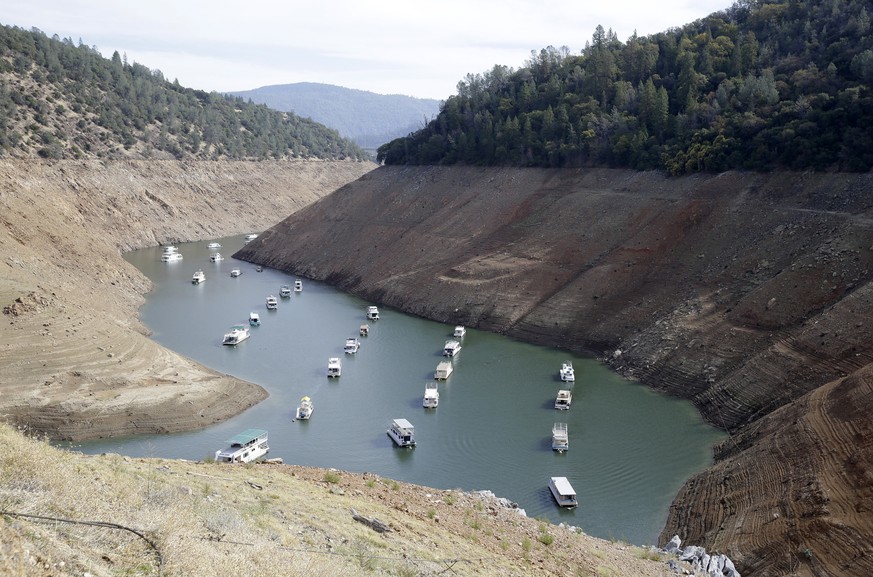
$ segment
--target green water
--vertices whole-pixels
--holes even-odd
[[[342,354],[345,338],[357,335],[369,303],[304,278],[304,291],[281,300],[277,311],[266,311],[265,299],[296,277],[231,259],[212,264],[205,242],[179,245],[184,261],[161,264],[159,248],[139,250],[125,256],[156,283],[140,315],[158,342],[215,369],[259,384],[271,393],[266,401],[225,423],[192,433],[117,439],[80,445],[80,450],[91,453],[110,451],[135,456],[200,459],[212,456],[232,435],[251,426],[269,430],[271,454],[293,464],[365,472],[442,489],[489,490],[515,502],[531,516],[578,526],[591,535],[642,544],[653,544],[666,518],[669,504],[685,479],[710,464],[712,447],[723,435],[704,423],[690,403],[668,398],[615,375],[593,360],[468,329],[451,378],[441,383],[439,408],[424,410],[421,398],[454,327],[413,317],[383,307],[356,356]],[[549,476],[567,476],[577,492],[580,506],[574,510],[558,509],[547,488]],[[553,408],[558,389],[569,387],[558,380],[558,368],[570,358],[576,369],[572,409],[560,412]],[[416,449],[396,449],[385,432],[392,418],[407,418],[415,427]],[[220,345],[229,326],[247,322],[249,311],[259,312],[263,324],[252,329],[252,337],[234,348]],[[551,428],[556,420],[568,423],[570,449],[562,455],[551,450]],[[315,408],[310,421],[294,421],[296,405],[303,394],[311,397]],[[339,379],[326,378],[327,359],[341,356],[344,369]],[[222,255],[229,256],[243,244],[242,237],[220,239]],[[196,269],[203,269],[208,280],[197,287],[190,280]],[[244,271],[238,279],[228,276],[234,266]]]

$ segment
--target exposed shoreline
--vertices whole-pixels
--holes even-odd
[[[152,342],[137,313],[152,284],[122,257],[125,251],[166,242],[188,241],[258,231],[372,169],[373,165],[348,162],[201,162],[150,161],[82,162],[0,161],[0,221],[7,234],[0,236],[0,251],[5,269],[0,279],[0,297],[4,314],[0,332],[0,364],[3,368],[0,414],[5,421],[57,440],[80,441],[98,438],[200,429],[236,415],[268,397],[262,387],[210,369]]]

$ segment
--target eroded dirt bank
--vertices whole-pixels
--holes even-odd
[[[692,399],[708,421],[731,432],[732,438],[716,450],[717,465],[685,486],[672,510],[663,537],[678,533],[685,540],[728,553],[748,574],[863,575],[873,574],[873,518],[863,498],[873,485],[869,414],[863,407],[873,352],[870,279],[873,265],[873,175],[763,174],[731,173],[675,179],[629,171],[382,167],[287,218],[234,256],[321,280],[384,305],[444,322],[467,324],[529,341],[598,355],[618,371],[668,393]]]
[[[164,243],[203,239],[260,230],[374,168],[372,164],[337,162],[206,162],[144,161],[0,161],[0,268],[0,301],[4,310],[0,332],[0,413],[4,420],[36,429],[56,438],[78,440],[99,437],[196,429],[236,414],[267,397],[261,387],[209,369],[153,343],[137,319],[137,310],[151,284],[121,257],[123,251]]]

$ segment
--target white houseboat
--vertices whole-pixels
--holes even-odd
[[[437,366],[434,375],[434,379],[439,380],[445,380],[451,375],[453,371],[453,367],[451,361],[440,361]]]
[[[215,461],[221,463],[245,463],[253,461],[264,455],[269,451],[267,431],[259,429],[247,429],[227,441],[229,446],[223,449],[216,451],[215,457]]]
[[[348,354],[355,354],[358,350],[360,346],[360,341],[356,338],[353,337],[346,339],[344,347],[344,352]]]
[[[563,422],[557,422],[553,424],[552,435],[552,449],[561,453],[568,449],[568,430],[567,423]]]
[[[457,338],[462,338],[466,335],[466,331],[465,327],[461,325],[457,325],[454,329],[453,336]]]
[[[549,488],[559,506],[566,507],[576,507],[578,503],[575,491],[566,477],[551,477],[549,483]]]
[[[332,357],[328,359],[327,374],[328,377],[341,377],[341,360],[337,357]]]
[[[562,410],[567,410],[570,408],[572,401],[572,391],[565,389],[563,389],[558,391],[555,402],[555,409]]]
[[[210,242],[207,246],[208,249],[216,249],[221,248],[221,244],[217,242]]]
[[[251,312],[249,316],[249,324],[252,326],[260,326],[261,323],[259,314],[256,312]]]
[[[397,446],[402,447],[414,447],[416,443],[414,436],[414,427],[408,420],[400,418],[392,421],[391,425],[387,431],[388,436],[392,439]]]
[[[301,400],[299,405],[297,409],[297,419],[306,420],[310,418],[314,407],[313,406],[310,396],[304,396]]]
[[[219,262],[223,260],[224,260],[224,258],[220,253],[216,252],[210,256],[210,261],[213,262]]]
[[[166,252],[162,254],[161,259],[162,262],[177,262],[183,260],[183,254],[176,252]]]
[[[575,376],[573,366],[570,361],[563,362],[559,373],[562,382],[575,382]]]
[[[282,285],[280,288],[280,297],[286,298],[290,297],[292,292],[291,289],[290,285]]]
[[[438,406],[439,400],[438,384],[435,382],[427,382],[425,388],[422,406],[425,408],[435,408]]]
[[[230,271],[230,276],[236,278],[234,277],[239,277],[242,273],[241,269],[237,268],[235,268]]]
[[[302,280],[298,279],[296,279],[294,283],[294,291],[297,292],[302,292],[303,288]]]
[[[366,315],[368,320],[379,320],[379,312],[377,307],[375,306],[369,306]]]
[[[459,341],[455,340],[447,340],[444,347],[443,354],[445,356],[454,357],[461,349],[461,345]]]
[[[266,302],[266,308],[269,310],[274,310],[278,309],[278,301],[275,296],[271,295],[267,297]]]
[[[236,345],[250,337],[250,333],[248,327],[241,325],[234,325],[229,332],[225,333],[223,339],[222,344],[231,346]]]
[[[249,234],[245,235],[244,240],[247,243],[257,238],[259,234],[251,233],[253,234]]]
[[[359,329],[359,335],[362,336],[368,336],[369,334],[369,325],[367,324],[362,324]]]
[[[192,284],[199,284],[205,282],[206,278],[205,273],[201,270],[197,270],[192,277]]]

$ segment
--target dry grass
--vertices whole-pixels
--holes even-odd
[[[221,575],[298,575],[312,577],[343,575],[437,575],[451,567],[459,575],[530,575],[597,574],[605,567],[610,575],[666,576],[664,565],[641,559],[614,545],[518,515],[478,496],[458,491],[436,491],[370,475],[265,464],[236,466],[155,459],[137,459],[114,455],[88,456],[61,450],[0,424],[0,511],[0,575]],[[389,524],[392,531],[382,534],[351,518],[351,509]],[[39,520],[18,514],[78,521],[112,523],[141,532],[141,536],[119,527]],[[540,536],[551,536],[547,545]]]

